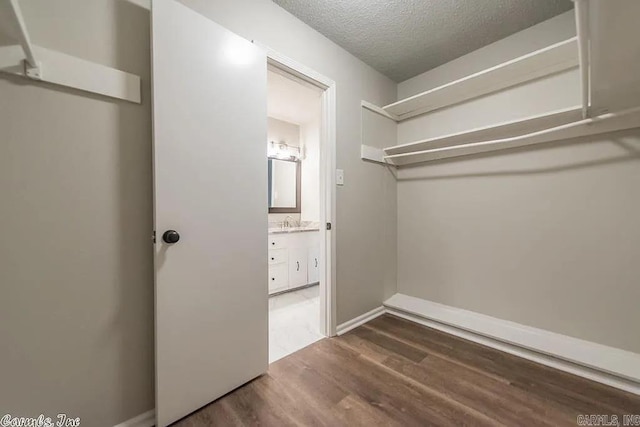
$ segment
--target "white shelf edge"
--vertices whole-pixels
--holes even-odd
[[[589,42],[588,11],[588,4],[587,0],[575,0],[575,10],[576,30],[578,41],[578,53],[580,73],[581,94],[582,102],[582,118],[585,119],[589,117],[590,95],[589,66]]]
[[[141,103],[141,80],[139,76],[122,71],[59,52],[38,46],[32,44],[32,48],[39,61],[40,73],[36,81],[41,81],[124,100],[135,103]],[[0,71],[25,77],[30,77],[24,67],[25,56],[20,45],[0,46]]]
[[[361,147],[361,159],[366,160],[377,163],[386,164],[385,157],[385,153],[383,149],[378,148],[362,144]]]
[[[397,122],[399,120],[397,116],[393,114],[387,112],[380,107],[374,104],[367,101],[362,100],[361,102],[361,106],[366,109],[387,118]]]
[[[396,116],[401,120],[481,96],[541,77],[579,66],[577,43],[577,36],[566,40],[481,71],[410,97],[382,107],[386,113]]]
[[[446,147],[401,154],[385,156],[385,160],[397,166],[401,166],[431,161],[508,149],[566,139],[610,132],[640,127],[640,106],[613,113],[608,113],[598,116],[518,136],[488,141]]]
[[[445,135],[420,140],[384,148],[385,154],[390,155],[403,154],[411,152],[419,151],[431,145],[440,144],[459,145],[467,141],[480,142],[484,140],[496,139],[496,135],[507,137],[516,136],[518,132],[522,132],[533,131],[537,128],[547,128],[553,125],[558,125],[571,122],[579,119],[582,107],[579,105],[546,113],[513,120]]]

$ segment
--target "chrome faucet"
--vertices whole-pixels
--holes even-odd
[[[292,224],[292,222],[291,222],[292,220],[295,225],[295,221],[293,217],[289,215],[288,215],[283,222],[284,229],[285,228],[290,228]]]

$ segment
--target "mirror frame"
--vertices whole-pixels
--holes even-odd
[[[271,160],[275,160],[291,162],[296,163],[296,207],[268,207],[268,214],[277,213],[301,213],[301,161],[299,160],[276,158],[278,157],[268,157],[268,161]]]

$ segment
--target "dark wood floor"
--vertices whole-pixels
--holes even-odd
[[[622,423],[622,414],[640,414],[640,396],[627,393],[559,371],[389,315],[384,315],[340,337],[322,340],[271,365],[267,374],[238,389],[179,422],[176,426],[229,426],[252,425],[275,426],[417,426],[438,425],[575,426],[578,414],[617,415]]]

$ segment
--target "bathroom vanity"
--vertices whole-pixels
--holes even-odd
[[[269,231],[268,242],[268,258],[269,270],[268,283],[269,295],[295,289],[319,282],[320,261],[319,238],[319,228],[310,228],[292,227],[283,229],[274,229]]]

